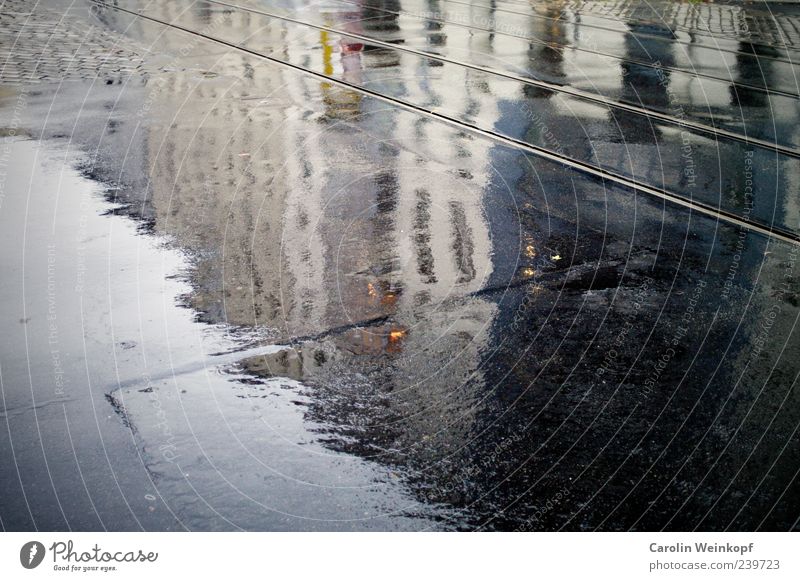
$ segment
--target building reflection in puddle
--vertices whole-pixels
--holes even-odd
[[[152,130],[153,202],[160,231],[172,235],[194,258],[193,291],[186,301],[207,321],[238,327],[271,329],[284,350],[243,360],[235,367],[249,376],[244,388],[258,394],[260,380],[287,378],[300,382],[307,420],[328,448],[381,462],[424,499],[497,517],[507,503],[518,502],[517,513],[499,526],[515,525],[588,469],[620,429],[620,443],[594,469],[600,482],[625,458],[619,450],[637,450],[639,467],[645,466],[661,449],[637,448],[638,426],[654,418],[640,390],[659,347],[644,354],[638,370],[605,386],[594,374],[630,317],[634,297],[645,307],[636,324],[649,331],[650,316],[663,311],[663,325],[681,316],[700,273],[683,265],[709,260],[703,253],[718,253],[702,276],[721,281],[730,265],[730,247],[708,249],[705,237],[685,249],[686,219],[664,218],[664,209],[532,160],[528,157],[337,85],[274,67],[252,67],[252,58],[230,53],[212,60],[221,77],[175,76],[159,95],[178,116],[166,133]],[[535,117],[520,110],[518,96],[499,95],[471,69],[458,68],[459,77],[431,86],[439,68],[434,62],[408,58],[425,69],[408,72],[404,55],[317,31],[320,49],[308,56],[347,82],[360,83],[373,71],[386,71],[374,83],[400,83],[408,100],[431,109],[442,103],[491,125],[514,124],[523,135],[542,130]],[[329,17],[354,35],[370,26],[403,40],[394,15],[358,24],[358,13],[344,12]],[[611,76],[659,88],[650,97],[667,107],[670,93],[652,69],[634,66]],[[248,32],[290,44],[308,31],[274,24]],[[521,58],[543,60],[554,77],[566,75],[562,50],[522,54]],[[688,351],[678,356],[662,383],[677,386],[686,367],[695,364]],[[636,337],[618,362],[632,365],[647,337]],[[447,47],[448,36],[435,26],[426,29],[430,47]],[[566,33],[562,24],[550,22],[545,31],[560,43]],[[526,95],[534,111],[553,102],[534,92]],[[675,432],[679,417],[663,421],[662,442]],[[644,411],[630,430],[621,429],[635,406]],[[718,352],[700,357],[704,371],[718,363]],[[581,440],[608,404],[612,407],[586,441]],[[733,365],[714,380],[724,384],[737,370]],[[633,31],[621,41],[630,51],[638,43]],[[641,127],[631,128],[630,139],[642,142]],[[520,312],[519,305],[532,295],[535,305]],[[563,425],[565,430],[549,448],[546,443]],[[595,492],[583,479],[583,499]],[[699,340],[700,324],[686,340]],[[558,464],[566,453],[573,453],[567,466]]]

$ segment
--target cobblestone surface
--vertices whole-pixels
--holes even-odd
[[[0,83],[5,85],[92,79],[96,77],[107,83],[119,82],[130,75],[143,72],[141,55],[122,37],[108,32],[86,20],[38,5],[33,11],[30,3],[22,0],[4,0],[0,17]]]
[[[566,3],[564,10],[568,13],[590,15],[618,20],[652,23],[678,31],[698,31],[705,34],[793,48],[800,48],[800,15],[785,13],[787,7],[775,4],[736,5],[730,4],[678,2],[650,2],[644,3],[639,0],[624,0],[592,1],[576,0]],[[544,5],[534,5],[537,11],[548,7]]]

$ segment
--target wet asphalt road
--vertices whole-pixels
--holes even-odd
[[[4,64],[0,76],[0,241],[0,381],[3,428],[0,433],[0,523],[5,530],[797,530],[800,507],[798,280],[800,249],[800,88],[794,63],[800,55],[800,8],[676,3],[371,0],[190,2],[54,0],[40,3],[5,2],[0,25]]]

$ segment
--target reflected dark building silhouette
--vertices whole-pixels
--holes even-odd
[[[621,62],[622,85],[621,100],[639,106],[644,102],[658,110],[675,114],[676,106],[670,92],[671,69],[675,64],[671,46],[666,53],[662,50],[664,46],[659,42],[649,42],[649,37],[636,34],[642,32],[664,38],[672,38],[673,33],[668,29],[629,23],[630,32],[625,34],[626,61]],[[659,143],[660,135],[646,117],[637,117],[633,123],[628,119],[622,124],[625,141],[632,143]],[[654,65],[647,66],[636,63],[637,60]]]
[[[376,32],[391,36],[401,32],[398,22],[399,12],[403,9],[399,0],[359,0],[356,4],[361,6],[360,13],[362,24],[365,31]]]
[[[548,44],[528,43],[528,54],[531,65],[529,68],[541,72],[542,77],[551,83],[563,84],[567,76],[564,69],[564,55],[565,47],[568,43],[567,23],[559,19],[566,2],[557,2],[549,4],[543,11],[543,15],[553,20],[540,20],[528,19],[526,24],[531,36]],[[537,97],[538,90],[532,86],[525,86],[526,95]]]
[[[774,86],[772,79],[772,61],[768,58],[755,60],[749,55],[773,57],[776,51],[758,47],[752,43],[740,42],[739,47],[740,53],[736,55],[736,80],[744,84],[752,83],[752,79],[763,80],[764,85],[768,87]],[[761,90],[752,89],[741,85],[732,85],[730,89],[731,105],[736,108],[769,108],[769,101],[768,94]]]

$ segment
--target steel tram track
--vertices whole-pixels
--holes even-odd
[[[800,158],[800,150],[763,139],[751,137],[728,129],[723,129],[688,119],[678,117],[643,107],[634,105],[571,87],[530,78],[448,57],[444,57],[434,53],[406,47],[401,45],[375,39],[365,35],[310,23],[294,18],[226,2],[222,0],[203,0],[203,1],[280,20],[326,32],[360,40],[371,45],[407,53],[478,71],[490,75],[501,77],[554,92],[559,93],[630,113],[700,132],[715,138],[730,139],[776,152],[791,157]]]
[[[437,120],[453,127],[473,133],[579,172],[636,192],[671,203],[733,226],[792,244],[800,247],[800,234],[787,229],[754,222],[708,204],[689,199],[668,190],[656,187],[605,169],[511,138],[395,98],[386,96],[374,91],[279,59],[252,49],[173,23],[99,0],[91,0],[94,4],[124,13],[225,46],[317,79],[349,89],[413,113]]]
[[[428,16],[422,16],[413,12],[399,11],[370,6],[370,10],[436,22],[473,30],[479,30],[497,35],[518,38],[533,43],[552,48],[560,48],[588,53],[623,62],[654,68],[653,62],[626,57],[567,44],[551,42],[494,28],[485,27]],[[762,92],[796,98],[800,98],[800,92],[796,93],[724,79],[705,73],[700,73],[677,67],[668,67],[664,66],[663,69],[732,84],[745,88]],[[752,58],[772,60],[793,66],[800,66],[800,59],[796,61],[774,57],[763,56],[745,52],[709,46],[692,44],[677,40],[670,40],[674,44],[689,47],[697,47]],[[668,40],[661,36],[635,32],[633,36],[641,36],[662,41]],[[362,7],[353,0],[333,0],[335,2]],[[602,29],[617,34],[623,34],[622,30]],[[520,16],[531,16],[517,13],[513,13]],[[581,24],[581,26],[594,27],[591,25]],[[562,20],[552,19],[561,22],[568,22]],[[539,15],[533,17],[546,18]]]
[[[521,12],[500,7],[494,7],[481,4],[468,3],[457,0],[443,0],[448,3],[469,7],[477,7],[518,16],[533,18],[572,25],[577,23],[563,18],[557,18],[544,15],[537,11],[529,12]],[[721,33],[717,35],[710,31],[696,30],[690,30],[679,27],[674,28],[668,27],[671,32],[675,31],[695,34],[706,38],[736,42],[742,42],[743,39],[732,38]],[[755,42],[747,41],[750,45],[764,48],[781,50],[788,54],[790,52],[800,52],[797,48],[785,46],[775,46],[762,42]],[[580,26],[617,33],[626,32],[617,28],[595,24],[580,23]],[[759,59],[763,58],[793,65],[800,64],[789,57],[774,57],[757,55]],[[575,13],[579,16],[583,15],[588,17],[616,22],[621,22],[615,18],[591,13],[582,14]],[[665,40],[663,36],[644,32],[635,32],[634,35],[654,39]],[[737,54],[745,56],[757,56],[750,53],[728,49],[718,48],[717,50],[733,54]],[[691,43],[674,38],[673,43],[689,46],[698,46]],[[352,0],[337,0],[343,2],[352,3]],[[640,21],[646,24],[650,24],[654,21]]]

